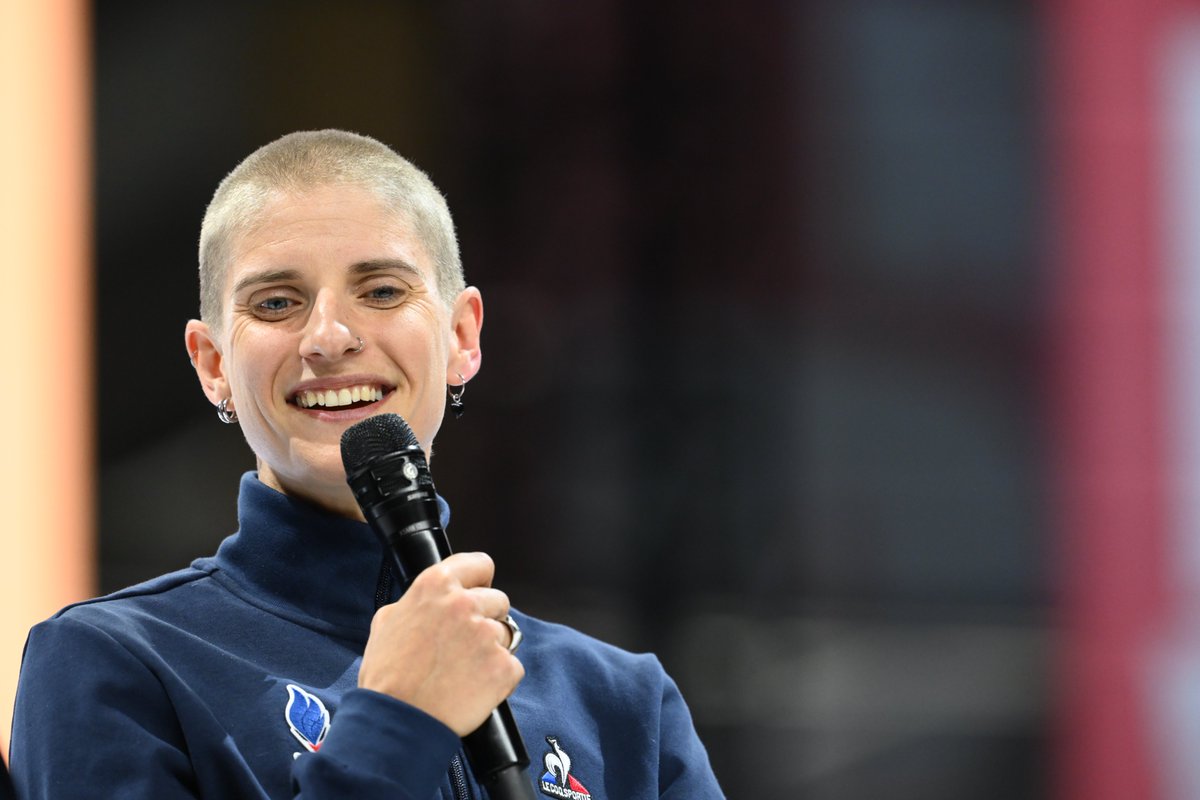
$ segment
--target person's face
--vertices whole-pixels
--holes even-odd
[[[195,319],[188,324],[187,343],[210,401],[229,397],[248,443],[258,458],[260,480],[282,491],[308,498],[334,510],[357,515],[358,509],[348,491],[340,453],[340,436],[353,422],[388,411],[404,417],[428,454],[444,413],[446,386],[474,376],[480,365],[479,335],[483,305],[478,291],[469,287],[449,306],[439,293],[428,254],[403,221],[385,209],[367,190],[348,186],[329,186],[281,197],[268,204],[261,225],[235,239],[224,286],[221,331],[215,334]]]

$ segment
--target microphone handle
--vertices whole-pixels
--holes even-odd
[[[494,800],[537,800],[527,771],[530,761],[518,728],[506,701],[502,701],[478,729],[462,738],[463,745],[476,777]],[[440,527],[427,527],[384,537],[399,573],[408,583],[424,569],[447,558],[451,553],[445,533]]]

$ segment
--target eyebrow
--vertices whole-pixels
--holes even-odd
[[[259,284],[295,280],[299,278],[299,271],[292,269],[286,270],[270,270],[253,273],[245,276],[235,284],[231,293],[235,296],[248,287]]]
[[[384,258],[382,259],[373,259],[353,264],[349,269],[352,274],[359,275],[384,270],[396,270],[410,274],[420,279],[424,277],[419,269],[414,265],[402,259],[396,258]]]
[[[349,267],[348,271],[354,275],[361,275],[384,270],[397,270],[423,280],[424,276],[417,267],[402,259],[394,258],[383,258],[357,262]],[[301,273],[294,269],[284,269],[282,270],[269,270],[252,273],[245,276],[234,285],[232,292],[235,296],[250,286],[283,281],[292,281],[300,279]]]

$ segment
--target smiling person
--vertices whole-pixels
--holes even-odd
[[[20,798],[486,798],[461,752],[461,740],[507,698],[530,754],[529,780],[543,795],[577,800],[723,797],[676,685],[652,655],[634,655],[510,608],[508,596],[491,586],[494,564],[484,553],[457,553],[402,586],[347,486],[340,451],[341,434],[360,419],[387,412],[405,418],[429,457],[447,405],[480,370],[483,303],[479,290],[465,285],[452,221],[444,200],[424,173],[374,139],[336,130],[285,135],[248,156],[219,186],[204,217],[200,240],[201,319],[188,322],[184,339],[204,392],[222,421],[240,426],[258,467],[241,477],[237,531],[188,568],[64,610],[31,630],[22,667],[11,742],[12,770]]]

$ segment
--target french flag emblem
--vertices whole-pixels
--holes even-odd
[[[317,696],[293,684],[288,684],[286,688],[289,696],[285,711],[285,717],[292,733],[310,753],[318,751],[329,729],[330,716],[323,703]]]

